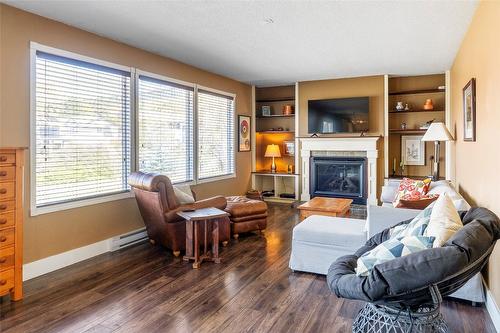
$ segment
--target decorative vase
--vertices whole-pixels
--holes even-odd
[[[404,109],[404,111],[410,111],[410,107],[408,103],[406,103]]]
[[[291,115],[293,114],[293,110],[292,105],[291,105],[288,104],[283,106],[282,111],[283,115]]]
[[[401,123],[401,128],[402,130],[406,130],[407,128],[407,124],[404,122]]]
[[[433,110],[434,108],[432,99],[426,99],[426,101],[423,107],[424,110]]]
[[[399,102],[401,101],[397,102],[396,109],[398,111],[403,111],[404,109],[404,107],[403,102]]]

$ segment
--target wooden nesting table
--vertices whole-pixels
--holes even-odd
[[[204,260],[220,263],[221,259],[219,256],[219,222],[223,219],[230,215],[226,212],[216,208],[204,208],[191,211],[186,211],[178,212],[177,214],[186,220],[186,252],[183,258],[185,261],[194,260],[193,268],[198,269]],[[204,252],[200,255],[200,227],[204,228],[204,237],[203,242]],[[208,235],[211,234],[212,249],[210,251],[208,247],[209,242]]]
[[[315,197],[309,201],[297,207],[300,211],[300,220],[303,220],[309,216],[314,215],[320,215],[336,217],[348,217],[350,214],[350,208],[353,201],[352,199],[337,198]]]

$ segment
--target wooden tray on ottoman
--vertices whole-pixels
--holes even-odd
[[[300,220],[303,220],[309,216],[314,215],[319,215],[337,217],[348,217],[350,214],[350,210],[353,199],[335,198],[315,197],[309,201],[297,207],[300,211]]]

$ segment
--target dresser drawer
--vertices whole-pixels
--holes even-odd
[[[15,238],[15,229],[13,228],[9,229],[0,230],[0,248],[1,248],[14,244]]]
[[[13,182],[7,182],[3,183],[0,183],[0,200],[9,199],[11,199],[15,197],[15,183]]]
[[[15,222],[15,213],[14,211],[10,211],[12,212],[0,213],[0,229],[3,229],[14,226]]]
[[[0,165],[5,164],[14,164],[15,162],[16,156],[15,158],[15,153],[0,153]]]
[[[3,295],[9,292],[9,290],[13,288],[14,286],[14,269],[8,269],[10,270],[0,271],[0,295]]]
[[[14,248],[12,245],[11,247],[0,249],[0,271],[1,271],[5,270],[14,266],[15,258],[14,252]]]
[[[15,180],[15,166],[0,166],[0,181],[11,181]]]
[[[16,205],[14,200],[8,200],[10,201],[6,201],[0,202],[0,214],[3,213],[15,210]]]

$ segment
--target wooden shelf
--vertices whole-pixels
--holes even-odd
[[[400,95],[419,94],[438,93],[444,93],[445,91],[445,89],[440,89],[434,88],[436,89],[428,89],[414,90],[402,91],[390,92],[389,95]]]
[[[291,118],[295,116],[295,114],[287,115],[278,114],[278,115],[263,116],[261,115],[256,116],[256,118],[262,119],[269,118]]]
[[[261,175],[267,175],[286,176],[298,176],[298,174],[294,173],[288,173],[284,171],[273,172],[266,170],[259,170],[261,171],[256,171],[252,172],[252,174]]]
[[[256,133],[263,134],[292,134],[290,133],[294,134],[296,132],[292,131],[256,131]]]
[[[283,98],[275,98],[257,99],[256,102],[259,103],[278,102],[282,102],[295,101],[295,97],[285,97]]]
[[[392,175],[394,176],[385,177],[385,179],[396,179],[409,178],[417,180],[421,180],[429,178],[432,178],[432,176],[424,176],[406,175]],[[439,177],[439,180],[445,180],[445,178],[443,177]]]
[[[398,113],[401,114],[418,113],[424,113],[441,112],[446,112],[443,110],[411,110],[409,111],[389,111],[390,114],[394,114]]]
[[[407,130],[399,129],[389,129],[389,133],[392,134],[423,134],[428,130],[426,129],[405,129]]]

